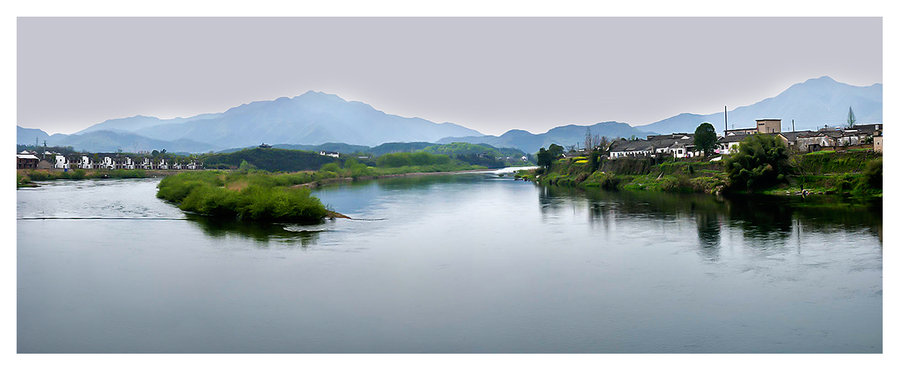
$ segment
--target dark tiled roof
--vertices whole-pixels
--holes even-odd
[[[739,142],[748,137],[755,134],[736,133],[734,134],[727,135],[724,137],[720,138],[717,142],[718,143],[724,143]]]
[[[609,150],[611,152],[619,152],[642,151],[647,151],[651,150],[652,146],[650,141],[638,139],[633,141],[625,140],[621,140],[613,142]]]
[[[612,152],[651,151],[660,148],[681,148],[693,146],[693,134],[678,133],[678,134],[651,136],[649,140],[635,140],[633,141],[621,140],[612,143],[608,151]]]
[[[857,130],[858,132],[867,134],[871,135],[875,133],[875,131],[879,131],[883,129],[883,125],[879,124],[865,124],[863,125],[855,125],[851,128],[846,129],[849,130]],[[877,130],[876,128],[877,125]]]

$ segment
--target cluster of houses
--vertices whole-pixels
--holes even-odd
[[[137,157],[138,161],[131,157],[117,153],[107,154],[102,153],[93,155],[89,154],[65,155],[46,151],[42,154],[26,151],[17,154],[17,169],[24,169],[134,169],[157,170],[197,170],[202,169],[202,163],[195,160],[185,161],[180,161],[163,158],[155,159],[147,157]]]
[[[814,131],[801,131],[781,132],[781,119],[759,119],[755,128],[735,129],[725,130],[725,135],[717,139],[715,154],[729,154],[737,151],[740,142],[752,134],[775,135],[780,139],[792,150],[803,153],[829,149],[867,148],[879,152],[883,152],[882,124],[856,125],[844,128],[828,127]],[[630,140],[620,139],[611,143],[608,150],[610,159],[626,157],[660,157],[689,158],[703,155],[694,145],[694,133],[675,133],[664,135],[650,135],[645,139]]]

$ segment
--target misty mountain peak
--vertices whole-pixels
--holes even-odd
[[[310,90],[293,98],[296,99],[308,99],[329,100],[333,101],[348,102],[337,95],[314,90]]]
[[[837,81],[836,81],[829,76],[825,75],[822,76],[817,78],[813,78],[809,79],[803,83],[815,82],[824,83],[837,83]]]

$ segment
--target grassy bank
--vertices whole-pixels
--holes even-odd
[[[25,170],[17,170],[17,187],[32,187],[37,186],[34,181],[64,180],[107,179],[143,178],[155,176],[166,175],[171,172],[161,171],[148,171],[140,169],[130,170],[126,169],[108,170],[99,169],[95,170],[76,169],[67,171],[57,170],[45,170],[29,169]]]
[[[600,188],[608,190],[635,190],[686,193],[753,193],[775,195],[798,195],[804,191],[814,194],[835,194],[866,198],[880,198],[882,194],[881,174],[882,158],[880,154],[868,151],[854,151],[842,152],[825,151],[791,155],[788,159],[789,167],[781,182],[761,189],[748,190],[733,186],[722,161],[709,162],[697,159],[665,160],[646,158],[628,158],[602,161],[596,170],[591,172],[590,164],[577,157],[554,161],[549,170],[543,169],[520,172],[517,177],[536,181],[541,184],[583,188]]]

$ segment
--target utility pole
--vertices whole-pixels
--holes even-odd
[[[794,119],[792,119],[792,132],[793,132],[797,131],[795,130]]]
[[[724,116],[725,130],[727,133],[728,128],[727,119],[727,106],[726,104],[724,111]],[[725,135],[724,131],[723,134],[724,135]]]

